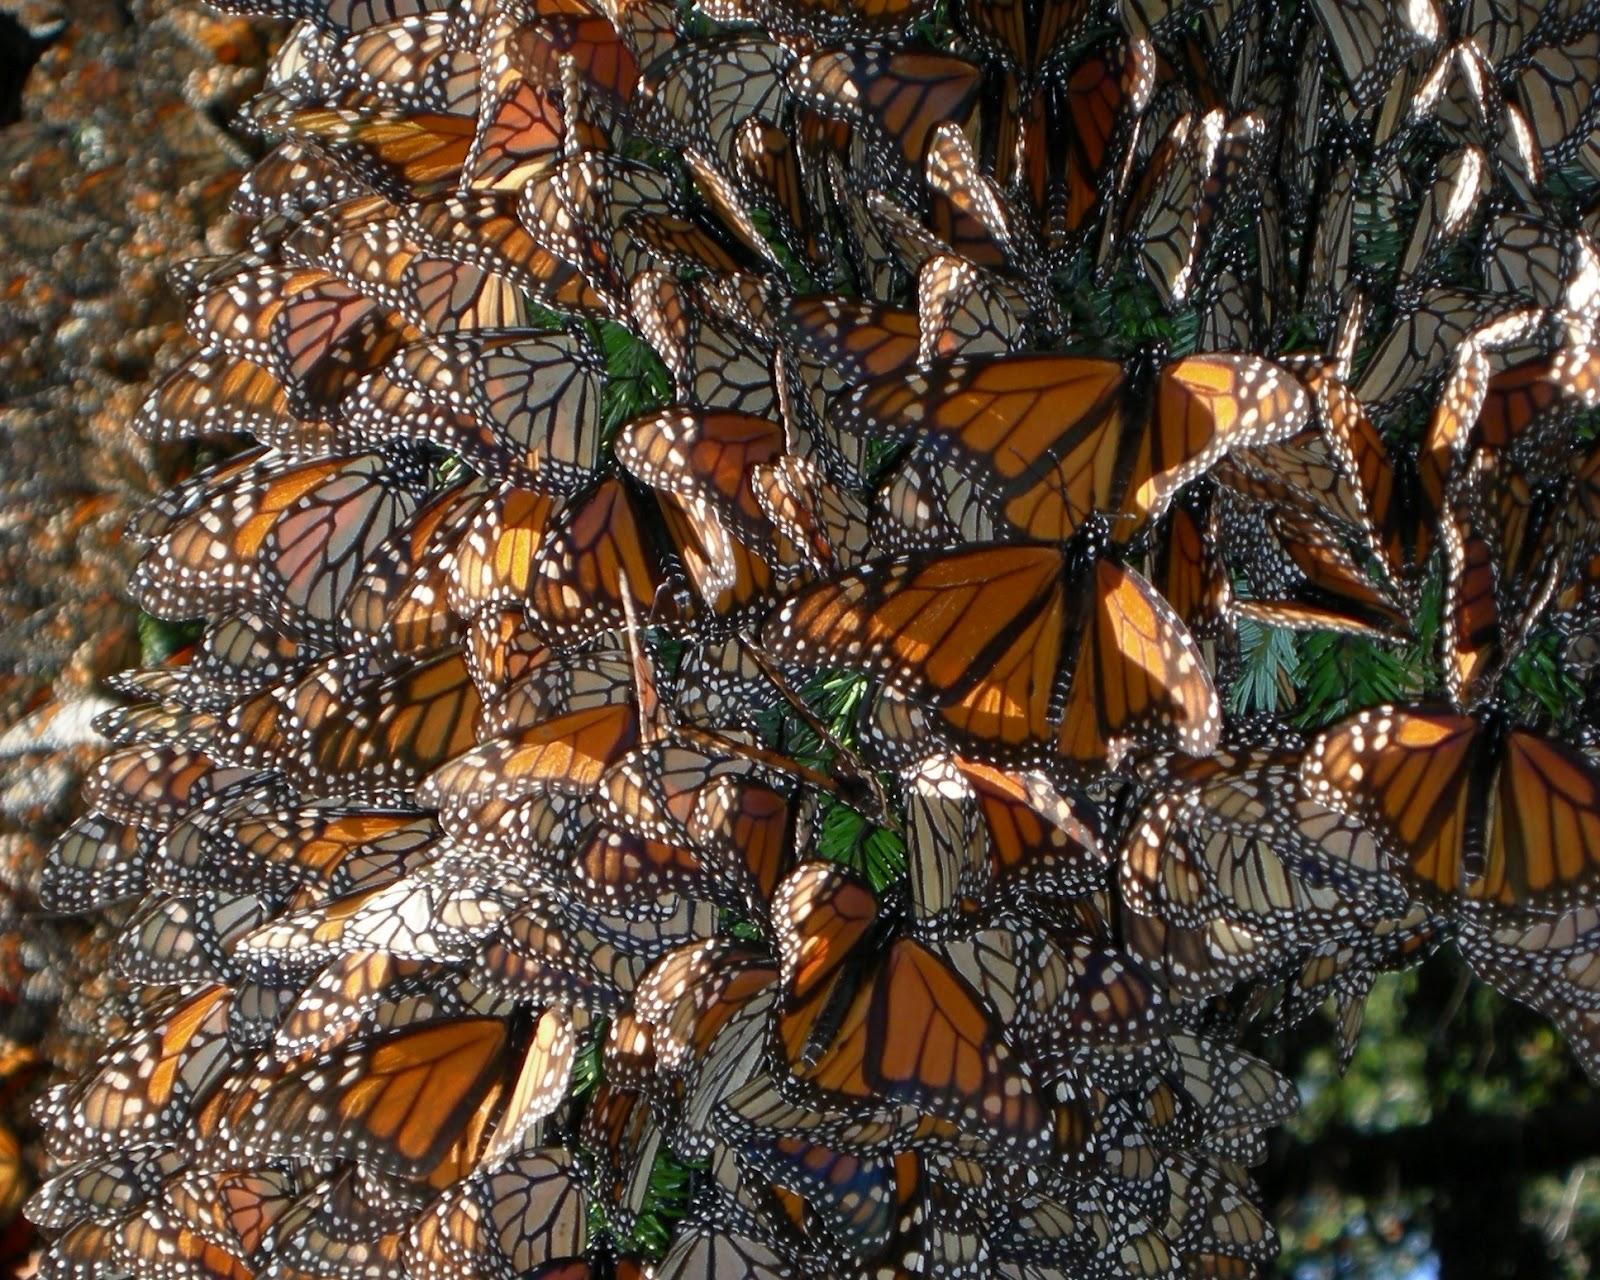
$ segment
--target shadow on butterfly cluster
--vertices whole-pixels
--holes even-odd
[[[51,1093],[41,1118],[59,1171],[28,1207],[56,1236],[41,1275],[200,1277],[1146,1277],[1259,1275],[1275,1252],[1247,1172],[1296,1103],[1292,1086],[1234,1042],[1240,1006],[1290,1021],[1332,999],[1347,1050],[1371,979],[1451,940],[1489,981],[1553,1013],[1590,1069],[1600,1067],[1600,774],[1587,750],[1593,705],[1540,710],[1517,691],[1530,652],[1581,664],[1597,560],[1595,193],[1600,172],[1595,6],[1103,4],[612,0],[252,0],[241,9],[299,19],[249,114],[274,145],[232,198],[255,226],[241,251],[188,269],[193,349],[134,419],[145,440],[196,443],[215,460],[136,519],[132,596],[156,618],[203,621],[197,641],[163,664],[121,675],[85,817],[49,856],[46,905],[114,919],[119,996],[97,1064]],[[1437,652],[1426,703],[1365,709],[1311,737],[1231,710],[1243,620]]]

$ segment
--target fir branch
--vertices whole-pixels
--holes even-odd
[[[1584,703],[1584,688],[1561,661],[1565,639],[1556,628],[1547,628],[1515,655],[1505,671],[1501,683],[1502,696],[1513,717],[1526,723],[1564,725]]]
[[[590,1038],[579,1047],[574,1059],[570,1077],[569,1096],[575,1099],[585,1097],[593,1091],[603,1079],[604,1072],[600,1049],[605,1037],[607,1019],[595,1019]]]
[[[820,806],[814,855],[820,859],[845,865],[862,875],[874,892],[878,892],[906,875],[905,845],[902,837],[886,828],[878,827],[851,807],[826,798]]]
[[[1293,721],[1302,728],[1320,728],[1353,712],[1381,704],[1399,702],[1415,698],[1426,686],[1424,671],[1415,654],[1403,654],[1367,638],[1316,631],[1305,636],[1299,645],[1299,667],[1303,704]]]
[[[1271,713],[1294,702],[1293,692],[1299,681],[1300,665],[1295,643],[1295,633],[1286,629],[1263,624],[1246,616],[1237,620],[1240,671],[1229,693],[1229,710],[1238,714]]]
[[[673,1234],[674,1226],[688,1210],[693,1183],[693,1173],[702,1166],[688,1164],[673,1156],[664,1144],[659,1149],[649,1175],[642,1207],[631,1232],[619,1242],[623,1252],[640,1254],[657,1260],[664,1254]]]
[[[602,395],[602,427],[608,438],[624,422],[667,406],[673,398],[672,380],[664,364],[653,348],[623,327],[610,321],[602,321],[597,324],[596,342],[604,356],[606,380]]]

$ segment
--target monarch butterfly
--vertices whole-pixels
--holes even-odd
[[[1154,529],[1147,568],[1150,581],[1196,639],[1204,642],[1225,635],[1231,623],[1232,584],[1222,557],[1219,499],[1207,487],[1195,486],[1174,502]]]
[[[1020,1153],[1043,1150],[1049,1140],[1048,1119],[1024,1068],[1014,1058],[993,1020],[959,976],[933,952],[911,938],[900,938],[878,952],[872,945],[878,904],[863,887],[852,884],[838,867],[804,863],[788,876],[774,904],[784,985],[789,994],[776,1025],[782,1060],[794,1089],[824,1105],[852,1109],[908,1106],[946,1120],[964,1131]]]
[[[242,176],[230,200],[232,212],[263,222],[275,215],[312,210],[350,198],[361,188],[356,181],[319,153],[296,141],[281,141]]]
[[[1491,913],[1548,912],[1588,900],[1594,892],[1594,866],[1600,856],[1600,777],[1581,753],[1545,735],[1453,712],[1387,707],[1361,713],[1328,729],[1314,740],[1302,766],[1302,777],[1316,799],[1368,821],[1395,843],[1399,873],[1417,896],[1451,914],[1479,907]]]
[[[692,150],[685,155],[694,184],[707,203],[711,217],[704,222],[676,215],[635,211],[625,216],[621,227],[635,249],[647,257],[679,269],[704,270],[714,279],[726,280],[752,268],[777,266],[777,260],[753,219],[751,211],[732,183],[701,154]]]
[[[466,1273],[509,1280],[558,1265],[550,1260],[581,1257],[587,1244],[587,1198],[572,1156],[562,1147],[541,1147],[519,1152],[500,1167],[480,1170],[437,1200],[415,1224],[407,1260],[410,1275],[447,1277]]]
[[[1595,263],[1593,247],[1587,237],[1573,236],[1555,223],[1531,215],[1507,211],[1490,220],[1486,242],[1486,282],[1502,294],[1518,294],[1546,308],[1562,308],[1575,284],[1580,287],[1593,278]]]
[[[607,301],[583,277],[578,267],[535,240],[517,214],[518,197],[506,192],[426,199],[402,207],[400,215],[407,230],[434,252],[483,267],[511,281],[544,305],[570,312],[603,317],[610,314]]]
[[[977,1210],[971,1201],[970,1183],[982,1175],[975,1169],[958,1164],[944,1175],[930,1159],[917,1151],[900,1151],[894,1158],[896,1216],[890,1241],[875,1261],[880,1273],[900,1278],[913,1276],[925,1269],[934,1274],[978,1275],[987,1264],[989,1244],[976,1220]]]
[[[720,1140],[720,1113],[725,1103],[762,1071],[763,1053],[778,995],[777,972],[764,958],[721,946],[683,946],[659,960],[639,983],[634,1005],[641,1018],[648,1016],[655,1052],[655,1092],[673,1148],[694,1156],[710,1156]]]
[[[1097,887],[1106,863],[1093,830],[1076,813],[1072,803],[1039,774],[1009,772],[954,756],[930,755],[905,777],[909,823],[907,845],[913,924],[921,932],[934,935],[999,910],[1018,910],[1020,899],[1070,897]]]
[[[312,1187],[281,1215],[272,1234],[271,1253],[276,1265],[293,1269],[289,1274],[316,1275],[342,1264],[345,1258],[358,1257],[374,1270],[398,1271],[406,1237],[407,1216],[414,1202],[400,1190],[405,1185],[370,1173],[361,1176],[350,1170]]]
[[[160,696],[181,704],[219,711],[241,697],[250,695],[303,670],[320,651],[297,640],[281,627],[254,612],[247,610],[224,616],[207,626],[197,643],[190,664],[167,673],[168,679],[159,685]]]
[[[278,1218],[295,1202],[301,1189],[294,1177],[275,1170],[184,1173],[172,1179],[162,1191],[187,1227],[219,1248],[234,1250],[247,1259],[259,1254]]]
[[[1221,1256],[1261,1265],[1277,1253],[1277,1236],[1251,1200],[1241,1181],[1230,1175],[1226,1167],[1191,1158],[1180,1158],[1171,1162],[1165,1172],[1170,1191],[1166,1213],[1158,1218],[1159,1232],[1179,1251]]]
[[[818,666],[847,662],[880,673],[894,689],[931,701],[950,736],[981,751],[1061,758],[1083,765],[1117,765],[1130,749],[1165,742],[1202,755],[1216,744],[1220,721],[1215,694],[1193,641],[1169,608],[1135,572],[1098,557],[1081,570],[1058,548],[1035,545],[994,545],[880,561],[798,594],[767,620],[762,634],[768,647],[787,660]],[[1062,649],[1071,633],[1082,637],[1076,660],[1065,674]],[[1074,591],[1081,603],[1068,607]]]
[[[732,809],[742,808],[747,818],[763,813],[776,816],[781,797],[775,788],[783,778],[795,778],[837,795],[845,790],[833,779],[776,752],[687,726],[678,726],[661,741],[646,743],[617,760],[599,786],[607,823],[642,837],[713,851],[711,846],[733,834],[725,829]],[[725,847],[714,851],[737,859],[752,858],[745,871],[763,877],[771,869],[760,869],[763,858],[759,846],[745,851]],[[741,833],[756,836],[755,823]],[[762,832],[768,844],[775,830]]]
[[[229,959],[229,948],[238,938],[260,924],[266,913],[263,904],[254,898],[223,895],[166,896],[153,895],[128,919],[113,950],[112,962],[118,972],[131,981],[160,985],[235,980],[240,976]]]
[[[256,770],[220,765],[208,755],[194,748],[138,744],[106,754],[85,783],[84,796],[87,805],[112,820],[159,831],[171,830],[185,812],[211,796],[225,794],[250,786],[257,778]]]
[[[869,1155],[836,1151],[793,1134],[748,1141],[740,1149],[746,1166],[777,1187],[801,1197],[809,1210],[810,1226],[828,1241],[822,1246],[846,1259],[870,1259],[888,1244],[894,1220],[893,1189],[893,1155],[886,1152]]]
[[[1001,272],[1018,280],[1018,289],[1029,292],[1031,265],[1040,261],[1040,247],[1034,244],[1029,225],[1015,214],[997,182],[982,170],[970,141],[957,125],[949,123],[934,128],[925,161],[926,182],[933,193],[931,219],[934,235],[980,272]],[[919,273],[937,258],[930,258],[919,269]]]
[[[340,794],[352,801],[392,802],[405,799],[409,789],[436,766],[467,748],[474,740],[474,723],[482,705],[459,650],[445,649],[414,665],[360,682],[347,691],[315,682],[296,690],[295,716],[306,729],[289,775],[308,787],[327,786],[336,779]]]
[[[1101,215],[1108,225],[1115,223],[1141,116],[1149,103],[1155,82],[1154,52],[1146,41],[1137,39],[1097,46],[1064,75],[1047,76],[1033,96],[1022,124],[1023,169],[1028,190],[1052,250],[1060,251],[1083,236],[1093,215]]]
[[[30,1221],[48,1230],[63,1230],[82,1218],[87,1217],[106,1222],[150,1200],[170,1175],[180,1170],[185,1158],[171,1148],[147,1147],[129,1152],[97,1157],[75,1163],[42,1183],[28,1199],[24,1212]]]
[[[1293,751],[1261,750],[1223,754],[1178,768],[1171,789],[1148,802],[1128,848],[1174,836],[1177,854],[1195,858],[1189,869],[1225,910],[1240,914],[1265,935],[1314,942],[1320,929],[1347,930],[1362,911],[1390,914],[1405,910],[1408,895],[1392,873],[1382,840],[1356,820],[1306,794],[1298,782],[1298,759]],[[1151,877],[1157,867],[1124,864],[1125,875]],[[1150,856],[1147,848],[1139,850],[1136,860]]]
[[[156,744],[181,747],[202,747],[212,741],[219,725],[217,717],[206,712],[187,708],[171,708],[153,702],[130,706],[115,706],[93,717],[92,729],[114,745]]]
[[[1483,319],[1486,308],[1481,296],[1461,290],[1436,288],[1427,290],[1417,304],[1390,331],[1373,354],[1354,390],[1360,401],[1375,413],[1383,411],[1420,381],[1438,372],[1449,354],[1458,349],[1464,336]]]
[[[348,462],[333,478],[311,490],[273,521],[255,556],[261,583],[260,603],[292,631],[312,644],[329,644],[338,636],[338,625],[357,578],[368,559],[381,552],[416,512],[416,499],[406,486],[406,475],[372,458]]]
[[[546,1010],[535,1023],[505,1109],[478,1164],[481,1171],[498,1169],[518,1152],[538,1124],[556,1111],[568,1094],[577,1041],[571,1018],[564,1009],[558,1007]]]
[[[576,893],[595,905],[626,916],[646,918],[672,914],[679,896],[718,902],[735,909],[746,909],[749,892],[726,886],[717,874],[722,869],[721,860],[706,858],[689,846],[701,842],[686,840],[681,844],[643,837],[635,833],[598,825],[579,837],[571,868]],[[752,859],[768,879],[782,867],[772,867],[763,859],[771,843],[751,849]],[[733,867],[742,865],[730,857]]]
[[[671,917],[641,921],[607,916],[562,898],[537,896],[515,910],[474,959],[467,972],[483,986],[516,999],[579,1004],[605,1014],[619,1013],[651,962],[688,938],[703,937],[711,931],[715,908],[683,901]]]
[[[668,587],[653,523],[656,512],[647,500],[636,497],[621,478],[613,476],[569,500],[560,513],[560,527],[543,545],[534,566],[530,611],[537,627],[552,646],[571,646],[620,629],[626,621],[623,593],[632,594],[632,606],[639,616],[661,626],[679,620],[679,605]]]
[[[248,1280],[254,1273],[236,1242],[219,1243],[178,1220],[161,1206],[147,1205],[122,1224],[118,1231],[118,1258],[122,1265],[145,1266],[152,1265],[188,1269],[191,1273],[217,1277],[221,1280]]]
[[[715,7],[707,12],[715,21],[739,23],[768,23],[784,33],[823,42],[846,35],[871,34],[887,38],[909,30],[928,9],[923,0],[852,0],[842,5],[817,4],[812,0],[780,0],[772,4],[755,4],[750,0],[715,0]]]
[[[479,722],[480,739],[498,737],[569,712],[593,709],[633,697],[633,675],[626,656],[616,651],[595,651],[572,659],[560,660],[549,650],[544,648],[542,660],[529,660],[528,669],[493,701],[487,704]]]
[[[653,1273],[657,1280],[686,1280],[703,1277],[708,1280],[797,1280],[804,1273],[789,1261],[787,1255],[756,1239],[707,1224],[692,1224],[689,1229],[680,1231],[666,1254],[656,1266]]]
[[[686,402],[712,410],[722,410],[765,418],[775,418],[780,408],[774,356],[760,344],[751,344],[730,319],[709,312],[705,306],[697,303],[673,354],[673,372]]]
[[[1333,56],[1342,70],[1350,96],[1363,108],[1374,104],[1395,69],[1415,50],[1436,44],[1443,31],[1443,18],[1437,7],[1429,0],[1396,13],[1381,5],[1357,0],[1320,0],[1312,8],[1325,33]]]
[[[1008,5],[996,10],[978,3],[963,4],[962,11],[975,38],[989,55],[1003,62],[1023,82],[1046,79],[1042,72],[1053,65],[1057,52],[1078,35],[1087,18],[1081,7],[1067,0],[1036,0],[1030,4]]]
[[[1562,494],[1533,489],[1525,475],[1506,458],[1492,459],[1482,452],[1453,479],[1439,523],[1446,568],[1442,637],[1446,669],[1446,687],[1455,702],[1470,707],[1485,697],[1492,677],[1517,655],[1566,576],[1573,548]]]
[[[380,869],[410,865],[427,857],[439,831],[430,816],[408,808],[365,808],[324,802],[300,808],[287,804],[269,804],[222,811],[191,849],[175,850],[169,840],[161,879],[178,892],[197,892],[205,888],[263,893],[273,898],[298,899],[307,895],[336,896]]]
[[[929,258],[918,272],[919,366],[925,369],[942,359],[964,359],[1013,351],[1022,346],[1022,322],[1012,305],[988,278],[965,258],[947,254]]]
[[[506,1025],[498,1018],[466,1017],[423,1023],[338,1046],[331,1053],[269,1072],[253,1097],[247,1093],[229,1122],[229,1131],[261,1152],[294,1158],[339,1157],[358,1159],[379,1170],[424,1179],[437,1170],[487,1097],[498,1090],[506,1044]]]
[[[403,114],[378,110],[363,114],[344,108],[297,108],[264,95],[253,104],[251,115],[262,126],[324,155],[339,170],[400,203],[424,195],[442,194],[457,184],[475,132],[472,117],[437,113]]]
[[[813,572],[825,573],[854,567],[868,557],[871,540],[868,508],[847,490],[832,483],[814,460],[786,452],[772,463],[754,465],[750,474],[756,501],[780,536],[788,541]]]
[[[596,356],[584,339],[564,334],[540,334],[515,330],[482,329],[476,332],[440,336],[401,353],[395,364],[396,379],[456,408],[464,409],[493,433],[504,459],[486,454],[478,470],[492,480],[508,477],[539,490],[563,492],[579,486],[599,467],[601,382]]]
[[[377,99],[402,110],[468,116],[477,111],[478,87],[478,61],[458,45],[460,20],[447,12],[411,14],[362,31],[341,45],[343,71]]]
[[[1250,583],[1250,595],[1234,594],[1228,605],[1235,615],[1294,630],[1320,629],[1383,638],[1407,635],[1411,625],[1394,591],[1373,580],[1334,531],[1318,519],[1289,507],[1252,511],[1230,497],[1221,502],[1221,526],[1231,545],[1241,549],[1240,566]]]
[[[301,419],[292,413],[280,379],[260,364],[214,349],[200,351],[169,372],[145,401],[133,421],[133,429],[152,443],[169,444],[192,439],[208,440],[233,435],[246,435],[291,457],[319,456],[331,452],[336,442],[334,427],[323,421]]]
[[[597,1153],[591,1176],[598,1186],[598,1198],[610,1218],[631,1233],[644,1206],[650,1171],[661,1148],[662,1134],[653,1119],[647,1095],[616,1087],[609,1082],[599,1085],[584,1116],[580,1132],[580,1148]]]
[[[715,612],[724,615],[763,597],[781,564],[781,547],[775,555],[766,549],[776,543],[775,531],[761,507],[752,480],[753,468],[775,462],[783,452],[782,430],[779,424],[744,414],[669,410],[624,424],[613,445],[617,458],[633,475],[659,492],[669,527],[675,529],[679,553],[698,593]]]
[[[1128,1076],[1125,1059],[1144,1060],[1146,1049],[1160,1048],[1168,1014],[1166,998],[1143,966],[1120,950],[1084,941],[1059,941],[1049,932],[1051,921],[1041,913],[1018,911],[1012,917],[1026,926],[1003,923],[938,942],[940,953],[1000,1019],[1013,1043],[1032,1065],[1042,1085],[1054,1084],[1058,1102],[1073,1092],[1088,1093],[1087,1080],[1096,1088],[1122,1088]],[[1086,1135],[1093,1117],[1083,1116],[1081,1122]]]
[[[577,70],[569,58],[551,57],[553,65],[535,77],[519,45],[538,47],[537,39],[503,21],[496,24],[484,50],[489,63],[478,108],[478,121],[470,150],[463,163],[465,185],[473,192],[519,192],[525,183],[548,171],[562,157],[563,149],[577,125]]]
[[[295,998],[294,1002],[273,1036],[273,1054],[282,1062],[325,1054],[354,1033],[374,1007],[390,996],[392,988],[422,969],[416,961],[399,960],[385,952],[351,950],[332,959]]]
[[[476,848],[465,846],[446,837],[426,864],[411,869],[366,897],[344,919],[339,943],[342,948],[375,949],[405,960],[466,960],[480,941],[496,931],[522,895],[502,883],[488,855]]]
[[[1196,120],[1189,116],[1180,117],[1154,153],[1132,198],[1127,229],[1133,259],[1169,305],[1180,305],[1189,297],[1210,226],[1226,217],[1228,209],[1241,199],[1240,173],[1249,172],[1264,129],[1261,119],[1250,113],[1229,124],[1219,108]]]
[[[311,905],[295,904],[299,908],[283,915],[239,939],[235,947],[235,959],[257,978],[288,986],[303,983],[342,954],[358,948],[344,946],[344,933],[347,923],[387,885],[399,880],[404,867],[382,868],[340,895],[315,896]]]
[[[300,504],[346,476],[375,475],[383,464],[376,454],[293,462],[251,453],[204,479],[188,509],[176,511],[170,525],[159,534],[130,582],[130,591],[145,609],[161,617],[178,620],[255,604],[263,586],[260,563],[266,538],[279,521],[300,510]],[[368,492],[383,492],[381,484]]]
[[[780,124],[784,74],[794,58],[781,46],[756,36],[736,34],[683,48],[651,74],[645,94],[641,130],[665,142],[719,160],[725,172],[733,169],[733,145],[747,121]]]
[[[1235,1158],[1237,1142],[1253,1148],[1260,1131],[1289,1119],[1298,1108],[1298,1098],[1291,1083],[1261,1059],[1215,1040],[1179,1034],[1172,1037],[1171,1068],[1146,1085],[1141,1106],[1155,1140],[1190,1147],[1211,1148],[1224,1159]]]
[[[1488,180],[1486,157],[1477,147],[1466,147],[1445,155],[1438,164],[1434,181],[1427,193],[1399,262],[1399,277],[1402,298],[1412,287],[1412,279],[1427,276],[1436,261],[1467,228]]]
[[[567,843],[556,834],[568,824],[586,823],[576,804],[593,795],[607,769],[638,741],[638,721],[631,703],[614,703],[578,710],[531,725],[503,738],[483,743],[447,762],[424,781],[418,793],[420,801],[439,810],[441,826],[468,841],[506,842],[508,852],[519,836],[546,828],[533,846],[565,851]]]
[[[482,505],[486,492],[480,484],[469,482],[443,489],[419,504],[409,520],[363,561],[345,596],[335,628],[339,642],[388,657],[419,657],[431,648],[448,647],[462,638],[460,620],[447,608],[446,574],[452,563],[464,519]]]
[[[1533,134],[1533,139],[1547,163],[1558,164],[1584,145],[1584,140],[1600,115],[1592,90],[1594,71],[1600,67],[1600,43],[1592,32],[1543,45],[1527,52],[1514,78],[1514,91]]]
[[[425,332],[490,329],[527,323],[526,304],[512,282],[476,265],[434,255],[414,239],[398,209],[380,196],[359,200],[318,212],[296,227],[283,242],[286,259],[320,269]]]
[[[46,1145],[56,1158],[71,1162],[126,1151],[132,1143],[173,1143],[192,1115],[242,1062],[242,1054],[229,1044],[226,1021],[232,993],[222,984],[207,984],[190,994],[166,1001],[152,1010],[148,1022],[108,1049],[95,1073],[68,1093],[50,1093],[40,1116]]]
[[[833,1148],[870,1155],[880,1153],[889,1147],[915,1144],[939,1150],[959,1150],[978,1141],[964,1137],[956,1126],[941,1118],[906,1107],[862,1111],[843,1101],[829,1102],[809,1092],[803,1104],[791,1101],[794,1085],[763,1072],[732,1088],[713,1117],[714,1132],[726,1142],[741,1145],[756,1135],[770,1137],[792,1134],[806,1135]],[[762,1002],[764,1010],[770,1014],[769,1001]]]
[[[148,866],[158,847],[159,835],[133,824],[118,822],[96,813],[75,821],[52,845],[45,860],[39,893],[41,905],[47,910],[74,914],[83,913],[140,895],[146,886]]]
[[[890,182],[920,176],[934,131],[945,122],[962,125],[976,108],[981,71],[974,63],[947,53],[868,48],[827,50],[799,59],[790,75],[791,87],[800,100],[819,112],[869,129],[883,142],[874,157],[894,163],[901,173],[880,175]]]
[[[336,412],[367,372],[380,366],[404,344],[418,340],[422,334],[397,312],[321,268],[266,267],[206,292],[192,306],[190,328],[203,341],[211,338],[227,352],[264,365],[281,380],[289,406],[297,415],[314,418]]]
[[[1148,420],[1129,401],[1121,365],[1114,361],[1047,355],[1020,355],[984,361],[942,365],[931,373],[881,379],[851,392],[836,409],[835,420],[850,431],[913,440],[913,448],[963,477],[963,488],[950,494],[953,517],[963,501],[987,511],[997,527],[1027,537],[1067,540],[1094,511],[1121,511],[1142,522],[1158,515],[1181,487],[1202,474],[1228,451],[1262,445],[1294,434],[1310,420],[1311,403],[1292,378],[1256,357],[1200,356],[1176,362],[1161,372]]]
[[[1506,994],[1551,1015],[1561,1009],[1591,1012],[1600,1007],[1595,946],[1597,924],[1600,920],[1593,906],[1576,906],[1551,917],[1534,917],[1495,925],[1464,916],[1457,924],[1456,943],[1479,975]],[[1575,1046],[1581,1060],[1584,1052]]]

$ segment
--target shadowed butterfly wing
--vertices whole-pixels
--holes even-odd
[[[781,658],[808,666],[850,665],[875,672],[898,690],[934,701],[955,728],[989,745],[1014,746],[1045,740],[1067,620],[1061,551],[1041,546],[981,546],[965,550],[873,562],[828,583],[806,589],[786,603],[763,627],[763,643]]]
[[[1198,757],[1214,751],[1221,734],[1221,704],[1197,646],[1172,608],[1135,572],[1100,559],[1092,571],[1090,615],[1083,632],[1056,738],[1057,754],[1080,765],[1118,767],[1126,752],[1168,746]]]
[[[275,1073],[232,1123],[234,1132],[261,1150],[293,1157],[356,1157],[378,1169],[413,1177],[428,1175],[440,1163],[502,1071],[506,1030],[500,1019],[468,1017],[412,1026],[337,1048],[332,1053]]]

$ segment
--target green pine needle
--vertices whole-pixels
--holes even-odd
[[[540,331],[557,332],[566,330],[570,319],[561,313],[530,299],[524,296],[526,327]]]
[[[779,265],[783,268],[789,284],[796,294],[817,293],[817,283],[806,262],[796,256],[787,243],[777,232],[772,217],[764,208],[754,207],[748,211],[752,222],[772,251]]]
[[[597,1019],[587,1042],[581,1045],[575,1056],[571,1073],[571,1096],[575,1098],[587,1096],[596,1088],[604,1076],[600,1048],[605,1036],[606,1019]]]
[[[894,832],[877,826],[849,806],[826,799],[820,807],[813,856],[846,866],[860,874],[876,893],[905,876],[906,862],[904,839]]]
[[[186,645],[196,641],[204,631],[204,623],[199,621],[170,622],[141,611],[136,622],[140,646],[140,662],[142,666],[158,666]]]
[[[1299,683],[1299,657],[1296,651],[1296,634],[1289,630],[1260,623],[1248,617],[1242,617],[1236,622],[1241,670],[1229,694],[1229,709],[1236,713],[1276,712],[1287,701],[1285,694]]]
[[[671,403],[673,396],[672,381],[666,367],[652,347],[621,326],[609,321],[598,323],[598,343],[605,359],[606,379],[602,395],[602,426],[609,437],[622,423],[662,408]]]
[[[1412,655],[1401,654],[1369,639],[1327,632],[1315,632],[1304,637],[1299,647],[1299,671],[1302,678],[1303,705],[1294,720],[1303,728],[1320,728],[1353,712],[1381,704],[1413,700],[1426,688],[1423,665]]]
[[[694,1171],[704,1167],[685,1163],[676,1158],[662,1145],[650,1170],[642,1208],[631,1233],[619,1242],[623,1252],[641,1254],[654,1260],[662,1256],[671,1240],[675,1225],[688,1210]]]
[[[1568,671],[1562,660],[1563,638],[1556,629],[1549,629],[1522,649],[1508,666],[1502,679],[1502,690],[1506,703],[1516,718],[1524,722],[1563,724],[1584,701],[1584,690],[1581,683]]]

